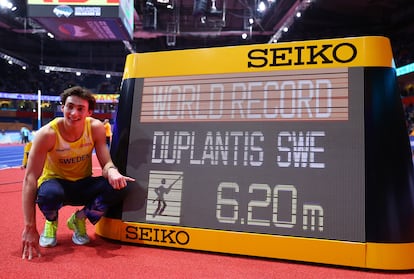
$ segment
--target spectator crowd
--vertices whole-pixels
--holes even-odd
[[[92,93],[101,94],[109,93],[114,94],[119,93],[119,85],[120,87],[122,77],[118,76],[113,76],[107,79],[104,75],[88,74],[82,74],[78,77],[75,73],[63,72],[54,72],[46,73],[38,69],[31,68],[23,69],[17,65],[9,65],[5,60],[0,60],[0,92],[17,93],[31,93],[36,94],[39,89],[46,95],[58,95],[66,89],[75,85],[79,85],[89,89]]]

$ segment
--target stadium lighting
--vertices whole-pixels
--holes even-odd
[[[6,60],[10,65],[15,64],[20,66],[23,67],[27,68],[29,65],[21,60],[11,56],[5,53],[1,52],[0,53],[0,58]]]
[[[53,72],[61,72],[85,74],[103,75],[106,76],[108,75],[113,76],[121,76],[124,74],[121,72],[108,71],[94,70],[83,69],[77,68],[63,67],[53,66],[41,65],[40,64],[39,69],[44,71],[48,73]]]
[[[10,10],[14,7],[12,2],[11,2],[7,0],[0,0],[0,8],[5,8]]]
[[[265,3],[264,1],[260,1],[257,7],[257,11],[261,13],[263,13],[266,9],[267,8]]]

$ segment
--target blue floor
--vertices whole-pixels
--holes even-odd
[[[21,142],[21,136],[19,131],[9,131],[5,133],[0,133],[0,169],[8,168],[13,167],[20,167],[22,163],[24,149],[24,145]],[[29,134],[29,140],[33,140],[33,134]]]
[[[24,146],[22,145],[14,146],[16,145],[2,145],[4,146],[0,146],[0,169],[15,167],[21,166],[22,163]]]

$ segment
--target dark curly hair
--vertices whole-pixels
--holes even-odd
[[[95,108],[96,100],[92,93],[87,89],[79,86],[75,86],[62,91],[64,92],[60,94],[62,104],[65,105],[66,101],[69,96],[76,96],[88,101],[88,106],[89,106],[88,110],[92,110],[92,112]]]

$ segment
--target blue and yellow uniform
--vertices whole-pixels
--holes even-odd
[[[44,181],[55,178],[59,178],[74,181],[88,177],[92,175],[92,153],[94,146],[91,129],[90,118],[86,118],[85,128],[82,136],[77,140],[73,142],[69,142],[64,139],[60,133],[58,127],[59,117],[50,122],[50,126],[56,133],[56,142],[53,150],[48,152],[42,175],[38,181],[38,185],[41,185]]]
[[[42,174],[38,180],[38,188],[37,202],[46,219],[50,221],[56,221],[58,217],[58,210],[65,205],[73,205],[75,206],[84,205],[83,211],[91,223],[94,224],[99,220],[110,206],[120,201],[125,194],[125,191],[115,190],[103,176],[96,177],[92,176],[92,154],[94,147],[91,126],[91,117],[85,119],[85,127],[82,135],[78,140],[71,142],[64,139],[59,130],[59,123],[63,118],[56,118],[50,122],[50,128],[54,130],[56,134],[56,141],[53,149],[48,152]]]

